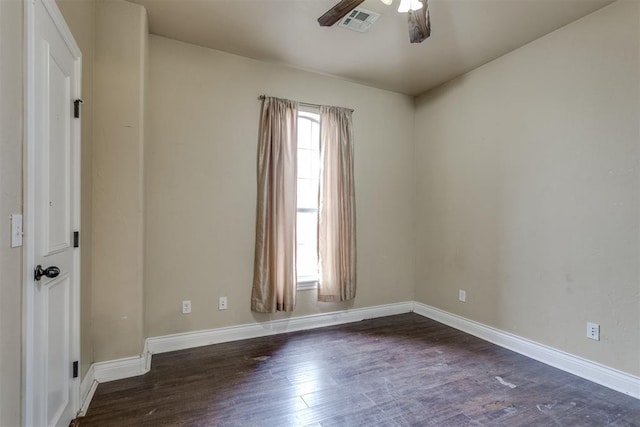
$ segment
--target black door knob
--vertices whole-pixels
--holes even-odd
[[[48,277],[49,278],[53,278],[57,277],[60,273],[60,269],[58,267],[54,266],[49,267],[45,269],[43,269],[41,265],[37,265],[35,268],[34,274],[34,278],[37,282],[38,281],[44,276]]]

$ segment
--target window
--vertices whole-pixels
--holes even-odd
[[[319,114],[305,111],[299,111],[297,123],[298,130],[297,189],[297,210],[296,223],[297,245],[297,275],[298,289],[315,288],[318,280],[317,229],[318,207],[319,175]]]
[[[256,217],[256,238],[251,306],[252,311],[270,313],[295,310],[296,290],[315,288],[318,302],[336,302],[353,300],[356,295],[356,252],[352,109],[323,105],[314,110],[297,108],[303,103],[266,96],[263,102],[258,143],[258,182]],[[291,198],[299,196],[299,205],[291,206]],[[299,254],[296,265],[290,264],[295,257]],[[296,150],[295,154],[281,156],[283,152],[293,154],[291,150]],[[292,239],[291,233],[297,233],[298,239]],[[295,159],[299,149],[299,163]],[[275,244],[279,250],[272,250]]]

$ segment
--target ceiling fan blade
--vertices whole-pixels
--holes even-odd
[[[424,6],[420,9],[415,11],[411,9],[408,13],[408,24],[410,43],[420,43],[431,36],[431,27],[428,0],[420,0]]]
[[[365,1],[363,0],[341,0],[340,2],[330,9],[320,17],[318,19],[319,24],[322,26],[332,26],[342,18],[353,9]]]

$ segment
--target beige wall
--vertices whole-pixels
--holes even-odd
[[[254,315],[249,309],[253,267],[256,196],[256,151],[260,103],[257,98],[262,93],[303,101],[344,106],[354,108],[355,168],[357,202],[358,293],[353,308],[412,300],[414,291],[413,260],[413,167],[413,101],[409,97],[310,73],[256,61],[151,35],[150,42],[149,118],[146,142],[145,291],[145,336],[152,336],[241,324],[287,316]],[[316,303],[313,291],[301,291],[294,316],[345,309],[345,304]],[[180,311],[183,298],[192,300],[192,315],[182,315]],[[228,296],[229,310],[217,311],[218,296]]]
[[[95,9],[95,0],[55,0],[82,53],[82,96],[83,100],[81,118],[81,239],[80,243],[81,257],[81,356],[81,375],[83,378],[93,360],[93,349],[91,309],[92,293],[91,279],[92,251],[92,169],[93,111],[93,54],[95,27],[94,23]]]
[[[143,346],[143,190],[144,82],[147,35],[147,19],[145,9],[138,5],[118,0],[99,0],[96,4],[94,58],[93,112],[92,205],[93,256],[92,265],[92,330],[95,361],[110,360],[140,354]]]
[[[640,161],[639,130],[639,3],[621,0],[424,95],[416,101],[417,229],[416,258],[416,300],[636,375],[640,374],[639,232]],[[586,339],[586,321],[601,323],[601,342]],[[467,290],[467,303],[457,302],[458,288]]]
[[[10,235],[9,218],[12,213],[22,213],[23,99],[22,71],[23,57],[23,3],[19,0],[2,0],[0,4],[0,204],[0,426],[12,426],[21,424],[21,390],[22,274],[22,248],[10,248]]]

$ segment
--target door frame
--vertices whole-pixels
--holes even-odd
[[[42,416],[44,408],[35,407],[37,394],[34,375],[37,359],[35,353],[34,309],[36,290],[33,275],[35,264],[35,238],[34,233],[35,209],[35,154],[36,150],[35,127],[35,3],[41,2],[60,33],[75,59],[76,82],[71,82],[73,97],[81,100],[82,60],[81,52],[54,0],[24,0],[24,33],[23,54],[24,98],[23,121],[24,126],[23,151],[23,198],[24,234],[23,258],[22,353],[22,426],[37,425]],[[72,359],[80,361],[80,249],[73,253],[73,274],[71,313],[72,323],[70,334]],[[72,165],[74,204],[72,208],[72,226],[75,231],[80,231],[80,120],[73,120],[70,129],[73,154]],[[73,412],[77,413],[80,408],[80,376],[72,382],[71,404]]]

